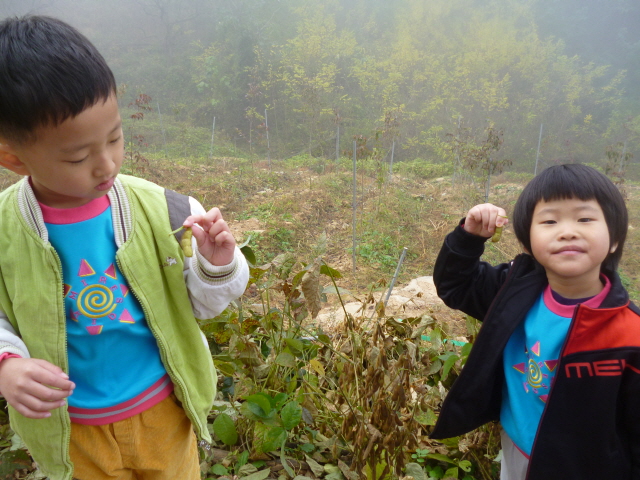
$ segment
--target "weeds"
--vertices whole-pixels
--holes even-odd
[[[350,232],[350,162],[319,175],[313,172],[314,159],[292,171],[281,161],[271,172],[244,159],[230,161],[214,158],[210,163],[186,158],[172,164],[152,156],[145,177],[201,199],[207,207],[219,205],[231,226],[238,221],[257,217],[263,230],[250,238],[257,257],[245,297],[218,317],[201,321],[219,374],[218,400],[210,416],[210,428],[215,438],[211,449],[202,451],[203,478],[210,479],[321,478],[326,480],[393,479],[410,475],[414,478],[484,480],[498,478],[499,427],[491,423],[469,434],[437,443],[427,437],[436,421],[441,402],[463,367],[479,326],[472,318],[454,332],[447,326],[446,311],[426,310],[414,318],[398,318],[386,314],[384,307],[374,299],[375,290],[384,290],[384,282],[374,285],[364,294],[347,290],[358,284],[358,279],[340,276],[339,270],[348,271],[351,263],[344,263]],[[405,166],[391,188],[378,188],[375,162],[361,159],[365,171],[361,185],[359,278],[390,277],[403,244],[411,248],[402,278],[428,274],[445,234],[457,224],[473,199],[459,184],[453,191],[448,180],[423,181],[423,176],[451,174],[445,165],[423,173],[417,160],[412,168]],[[30,459],[3,419],[0,431],[0,472],[23,478],[33,474]],[[361,298],[363,308],[356,314],[346,314],[344,326],[328,333],[315,318],[319,309],[331,301],[344,306],[345,295]],[[494,179],[493,201],[511,209],[525,175],[504,174]],[[634,252],[638,231],[630,228],[622,269],[623,281],[636,300],[638,259]],[[484,257],[491,262],[506,261],[520,251],[511,228],[507,227],[500,243],[488,245]],[[636,225],[635,184],[628,182],[631,223]],[[249,233],[234,232],[239,239]]]
[[[419,456],[421,468],[431,476],[442,470],[447,476],[472,479],[490,479],[481,472],[490,468],[491,460],[485,458],[488,435],[451,439],[448,445],[430,441],[426,435],[434,423],[440,402],[466,360],[471,345],[458,346],[447,337],[444,326],[431,316],[401,320],[385,316],[383,304],[376,304],[373,318],[348,315],[343,330],[330,336],[319,329],[311,330],[308,320],[316,315],[329,291],[341,295],[336,283],[342,275],[318,259],[308,264],[298,262],[290,255],[281,255],[265,266],[251,269],[251,282],[257,286],[252,305],[202,324],[217,353],[214,357],[217,368],[234,386],[226,390],[228,405],[235,414],[217,413],[211,426],[221,447],[240,447],[249,453],[249,460],[265,460],[268,469],[276,458],[290,477],[312,473],[321,476],[332,470],[351,480],[366,478],[373,480],[402,477],[407,464]],[[211,479],[223,472],[211,458],[205,461]],[[375,302],[370,294],[364,302]],[[491,449],[496,450],[495,436]]]

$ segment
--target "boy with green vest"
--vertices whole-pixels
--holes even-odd
[[[21,436],[43,473],[53,480],[147,479],[151,480],[200,479],[197,439],[211,441],[206,422],[216,391],[216,376],[208,346],[194,319],[214,317],[243,292],[248,279],[248,267],[217,207],[207,212],[196,200],[165,190],[155,184],[119,173],[123,158],[123,137],[113,74],[93,45],[77,31],[61,21],[46,17],[29,16],[0,22],[0,165],[26,177],[0,194],[0,391],[7,400],[12,428]],[[171,229],[178,217],[178,224],[193,228],[193,256],[186,257]]]

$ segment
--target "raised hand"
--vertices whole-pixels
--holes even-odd
[[[505,210],[492,204],[487,203],[473,206],[467,214],[464,226],[465,231],[472,234],[487,238],[491,237],[495,232],[496,227],[501,227],[507,224],[508,221]]]
[[[224,266],[229,264],[233,261],[236,243],[232,234],[219,209],[213,208],[203,215],[192,215],[187,218],[183,224],[186,227],[192,227],[193,235],[196,239],[199,251],[213,266]]]

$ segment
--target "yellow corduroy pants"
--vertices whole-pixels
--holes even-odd
[[[173,394],[148,410],[127,419],[110,424],[97,426],[77,424],[72,424],[70,448],[70,455],[75,467],[73,476],[77,480],[200,480],[200,473],[197,440],[190,421]]]

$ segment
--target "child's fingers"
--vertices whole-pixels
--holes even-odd
[[[32,359],[33,366],[29,373],[31,378],[37,383],[55,388],[59,391],[73,391],[75,385],[63,371],[58,367],[44,360],[38,359]]]
[[[469,210],[465,223],[465,229],[470,233],[485,237],[491,237],[495,231],[496,227],[501,227],[507,223],[505,210],[492,204],[482,204],[475,206]]]
[[[223,219],[219,218],[216,222],[213,223],[208,231],[210,237],[212,241],[218,237],[221,233],[225,232],[230,234],[230,230],[227,223]],[[221,244],[217,240],[216,244]]]
[[[217,207],[210,210],[204,214],[196,215],[192,215],[188,217],[183,223],[184,227],[189,227],[195,224],[199,225],[206,231],[210,230],[211,225],[219,220],[223,219],[222,215],[219,209]]]
[[[61,400],[53,402],[44,401],[32,396],[26,396],[19,403],[12,405],[20,414],[26,417],[34,419],[42,419],[50,417],[51,415],[50,411],[65,405],[67,401]]]
[[[223,247],[223,248],[227,247],[231,248],[235,247],[235,240],[232,234],[228,231],[222,231],[216,235],[213,240],[217,247]]]

